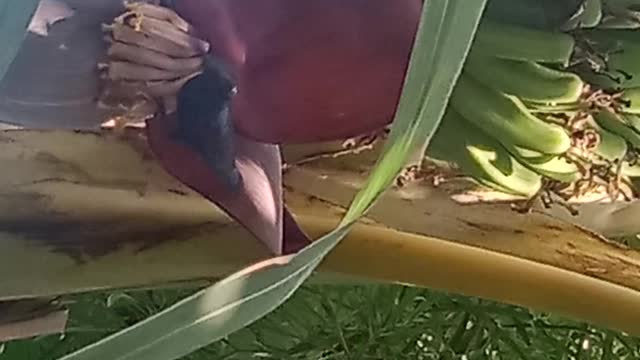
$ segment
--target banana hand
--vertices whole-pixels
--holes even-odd
[[[545,154],[561,154],[567,151],[571,145],[571,141],[566,131],[559,126],[545,122],[533,115],[517,97],[508,95],[485,86],[465,73],[460,77],[451,97],[451,103],[454,109],[470,122],[487,133],[492,135],[508,148],[515,146]]]
[[[523,100],[541,103],[573,103],[578,101],[584,89],[584,84],[579,76],[572,73],[552,69],[532,61],[518,61],[486,56],[472,52],[467,59],[465,70],[474,78],[491,88],[519,98]]]
[[[449,107],[427,150],[427,155],[436,159],[453,162],[458,165],[461,171],[472,178],[480,184],[501,192],[530,197],[538,192],[542,184],[541,176],[523,166],[497,141],[467,121],[453,109]]]
[[[546,31],[533,29],[520,26],[504,24],[485,19],[480,25],[472,49],[486,55],[506,59],[526,61],[533,61],[547,63],[557,63],[567,66],[574,51],[575,41],[572,36],[561,32]]]

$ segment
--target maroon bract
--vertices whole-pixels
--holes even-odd
[[[175,127],[175,117],[159,115],[147,122],[147,131],[150,147],[167,171],[182,182],[222,208],[270,248],[276,254],[293,252],[298,250],[310,241],[297,225],[285,207],[283,211],[281,172],[281,160],[278,146],[256,142],[236,136],[237,151],[236,162],[238,170],[243,180],[243,190],[232,194],[219,181],[205,161],[192,149],[176,141],[172,137]]]
[[[212,55],[222,59],[228,66],[238,90],[231,103],[231,119],[236,132],[235,140],[238,154],[235,162],[244,183],[241,191],[233,193],[221,183],[211,169],[196,152],[176,142],[170,135],[175,119],[160,117],[148,122],[151,146],[170,173],[224,209],[276,252],[293,252],[309,242],[282,203],[281,166],[278,144],[314,142],[347,138],[380,129],[392,121],[400,95],[421,11],[422,0],[176,0],[176,11],[199,30],[199,36],[210,42]],[[282,240],[281,249],[273,245]]]
[[[203,38],[211,42],[213,54],[222,58],[230,65],[238,86],[238,93],[232,102],[232,116],[236,129],[240,134],[257,141],[272,143],[302,143],[346,138],[381,128],[392,120],[400,94],[420,16],[422,0],[175,0],[176,8],[179,14],[193,24]]]

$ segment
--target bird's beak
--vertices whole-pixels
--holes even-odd
[[[176,125],[176,117],[159,112],[154,118],[147,121],[147,134],[152,151],[170,174],[220,207],[263,242],[276,254],[296,252],[310,242],[283,204],[281,162],[280,147],[272,144],[259,143],[234,134],[236,145],[236,166],[242,179],[242,188],[237,192],[229,192],[205,161],[195,151],[176,140],[172,135]]]

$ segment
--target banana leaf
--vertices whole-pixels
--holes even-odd
[[[0,167],[16,169],[0,177],[0,274],[0,300],[42,298],[92,291],[137,288],[157,288],[207,285],[245,267],[271,257],[270,250],[228,216],[168,174],[157,161],[144,160],[145,149],[107,132],[11,130],[0,133]],[[635,334],[639,333],[638,310],[640,255],[592,232],[539,210],[525,216],[511,210],[508,204],[497,202],[460,203],[451,199],[452,187],[417,184],[385,193],[368,213],[321,263],[311,281],[317,283],[399,283],[486,298],[579,319]],[[340,221],[353,198],[366,182],[366,175],[375,164],[379,151],[372,151],[313,162],[290,169],[284,177],[286,200],[303,229],[315,240],[331,231]],[[318,147],[285,147],[285,157],[291,161],[317,152]]]

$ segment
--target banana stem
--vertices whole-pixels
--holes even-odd
[[[332,282],[344,279],[353,283],[364,281],[405,284],[484,298],[562,315],[634,334],[640,336],[640,292],[615,284],[578,273],[500,253],[440,239],[393,230],[378,225],[360,224],[355,226],[350,234],[320,266],[318,277],[328,276]],[[193,278],[219,278],[229,271],[248,264],[267,253],[242,230],[236,227],[232,232],[225,230],[209,233],[206,239],[192,238],[181,243],[175,242],[163,249],[154,248],[140,252],[123,251],[82,264],[69,263],[66,256],[16,242],[10,247],[4,246],[3,255],[19,256],[19,261],[32,263],[29,267],[10,273],[15,281],[6,278],[0,279],[0,298],[49,295],[119,288],[127,288]],[[298,220],[315,239],[333,228],[339,221],[339,216],[299,216]],[[206,256],[196,256],[223,250],[218,244],[226,238],[233,238],[234,247],[248,250],[227,263],[207,266]]]
[[[386,282],[408,284],[513,304],[569,317],[627,332],[634,335],[640,335],[640,292],[592,277],[524,259],[435,238],[400,232],[390,229],[376,229],[372,226],[358,225],[353,230],[347,241],[340,244],[321,266],[321,270],[366,277]],[[315,234],[321,233],[334,223],[323,218],[303,218],[306,229]]]
[[[270,256],[266,247],[214,206],[179,184],[137,148],[124,139],[101,133],[14,130],[2,132],[0,147],[0,168],[13,169],[0,178],[0,300],[51,296],[97,290],[161,286],[190,282],[205,283]],[[450,198],[450,188],[438,189],[420,183],[387,192],[367,216],[320,266],[317,281],[361,281],[409,284],[487,298],[560,314],[640,335],[640,255],[569,223],[539,212],[524,216],[511,211],[508,205],[475,203],[461,205]],[[375,162],[375,156],[365,162],[366,154],[352,154],[339,158],[329,158],[289,170],[286,175],[287,203],[305,230],[315,239],[336,226],[356,191],[366,179],[361,170]],[[609,221],[615,213],[596,206],[586,220]]]

